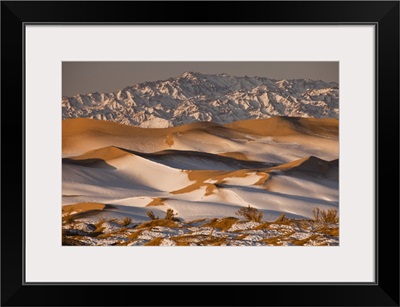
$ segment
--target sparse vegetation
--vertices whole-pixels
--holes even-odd
[[[119,225],[120,221],[116,218],[112,218],[112,219],[107,220],[107,222],[118,223]]]
[[[232,227],[232,225],[238,221],[238,219],[234,217],[226,217],[228,218],[217,219],[213,219],[208,223],[207,223],[203,225],[209,227],[217,228],[221,230],[227,230]]]
[[[98,221],[96,221],[98,222],[94,224],[96,228],[100,228],[103,224],[104,223],[107,221],[103,218],[102,218]]]
[[[134,240],[138,239],[138,238],[143,231],[144,230],[138,230],[133,233],[129,235],[128,234],[128,238]]]
[[[132,220],[131,218],[127,217],[125,217],[125,218],[120,221],[119,220],[120,225],[125,226],[127,226],[131,224]]]
[[[74,220],[74,215],[72,214],[72,210],[69,211],[65,214],[62,216],[62,222],[65,223],[72,223]]]
[[[337,224],[339,220],[338,214],[337,210],[334,209],[322,210],[317,207],[313,209],[314,219],[314,220],[318,222],[329,223],[333,224]]]
[[[292,240],[292,243],[296,245],[303,246],[307,244],[308,243],[310,243],[310,241],[314,241],[319,238],[319,235],[312,235],[304,239],[298,240]]]
[[[275,221],[275,223],[279,223],[284,221],[285,219],[285,215],[283,212]]]
[[[132,245],[151,246],[160,246],[165,238],[165,244],[179,246],[187,246],[256,245],[280,246],[284,245],[299,246],[311,245],[315,246],[338,245],[339,227],[335,224],[338,220],[336,210],[321,210],[317,208],[314,211],[314,219],[291,219],[282,214],[274,221],[262,222],[262,213],[255,208],[250,206],[239,209],[236,214],[245,218],[246,222],[235,217],[230,217],[198,220],[185,222],[177,219],[176,214],[171,208],[167,210],[164,218],[159,218],[151,211],[147,211],[151,220],[130,228],[126,226],[132,223],[132,219],[128,217],[121,219],[101,219],[95,224],[76,220],[68,224],[63,222],[62,245],[109,245],[128,246]],[[260,224],[248,224],[247,221],[254,221]]]
[[[180,226],[176,223],[176,222],[168,220],[162,219],[156,219],[151,221],[143,223],[137,226],[136,229],[146,228],[157,227],[155,226],[166,227],[175,228]]]
[[[249,234],[242,234],[238,235],[235,239],[236,240],[241,240],[245,239],[248,235]]]
[[[200,242],[199,245],[206,246],[220,246],[227,243],[227,242],[226,238],[222,237],[210,237],[205,240]]]
[[[255,208],[249,205],[248,207],[244,207],[240,208],[237,212],[235,212],[236,215],[244,217],[247,221],[260,222],[262,222],[263,215],[262,212]]]
[[[176,213],[171,209],[167,209],[166,214],[164,218],[165,220],[170,221],[178,221],[178,219],[174,217],[178,214]]]
[[[143,245],[147,246],[158,246],[162,243],[163,239],[162,237],[156,237],[154,238],[148,242]]]
[[[100,226],[96,228],[94,232],[95,233],[100,233],[98,234],[102,233],[105,228],[106,227]]]
[[[338,237],[339,235],[339,228],[337,227],[331,228],[327,227],[323,227],[318,229],[315,231],[325,235],[334,237]]]
[[[271,224],[272,223],[267,222],[263,222],[263,223],[259,225],[254,228],[256,230],[265,230],[269,228]]]
[[[201,223],[207,221],[207,219],[205,218],[201,218],[203,219],[198,219],[187,222],[185,223],[190,226],[191,225],[198,223]]]
[[[160,218],[157,216],[156,217],[153,211],[147,211],[146,213],[148,217],[152,220],[156,220]]]

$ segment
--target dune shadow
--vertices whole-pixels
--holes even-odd
[[[181,150],[167,150],[151,153],[144,153],[126,149],[125,148],[117,147],[119,149],[127,152],[170,167],[189,170],[209,170],[209,163],[217,162],[232,169],[261,169],[278,165],[277,163],[248,160],[242,160],[231,157],[225,156],[204,152]],[[193,164],[189,165],[185,165],[188,159],[198,159],[202,161],[205,167]],[[221,167],[222,170],[227,168]]]
[[[116,170],[117,168],[109,164],[104,160],[99,158],[94,158],[78,160],[67,158],[62,158],[62,163],[77,165],[87,167],[96,168],[100,168],[112,170]]]
[[[331,206],[333,205],[338,206],[338,202],[336,201],[329,201],[322,199],[310,197],[305,196],[288,194],[274,191],[264,190],[262,191],[265,193],[271,195],[298,201],[298,200],[310,203],[311,204],[315,204]],[[234,186],[236,189],[241,190],[245,192],[249,192],[249,188],[250,190],[251,188],[240,186]]]

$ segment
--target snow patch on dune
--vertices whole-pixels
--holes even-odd
[[[127,155],[123,157],[109,161],[110,165],[117,169],[113,172],[118,176],[122,176],[126,182],[131,182],[162,191],[172,191],[191,184],[187,174],[181,170],[169,167],[159,163],[134,155]]]
[[[223,180],[223,183],[228,185],[232,185],[245,186],[252,185],[258,182],[262,177],[263,176],[257,175],[254,171],[253,173],[249,173],[244,177],[229,177]]]

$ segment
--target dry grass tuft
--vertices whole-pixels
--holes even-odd
[[[223,231],[230,229],[232,225],[236,223],[238,220],[238,218],[232,217],[225,217],[227,218],[215,219],[211,220],[210,222],[202,226],[217,228]]]
[[[192,243],[193,242],[187,241],[176,241],[175,244],[175,246],[190,246]]]
[[[178,224],[173,221],[162,219],[157,219],[147,222],[143,223],[137,226],[136,229],[139,229],[153,227],[157,226],[166,227],[176,228],[180,227]]]
[[[96,228],[93,232],[93,234],[101,234],[105,228],[106,227],[100,226]]]
[[[260,222],[262,222],[263,214],[258,209],[254,208],[249,205],[248,207],[243,207],[236,212],[234,213],[239,216],[243,216],[247,221]]]
[[[199,245],[208,246],[220,246],[227,243],[226,238],[222,237],[210,237],[198,243]]]
[[[146,213],[151,220],[158,220],[159,218],[157,215],[156,217],[153,211],[147,211]]]
[[[171,221],[177,221],[177,218],[176,220],[175,215],[177,215],[177,213],[173,213],[175,212],[171,209],[167,209],[166,214],[164,218],[164,220]]]
[[[272,223],[266,222],[263,223],[253,228],[255,230],[264,230],[269,228],[271,224]]]
[[[175,213],[172,209],[167,209],[166,214],[163,220],[168,221],[178,221],[180,220],[174,217],[179,214]],[[150,219],[153,221],[159,220],[159,217],[155,215],[153,211],[148,211],[146,212]]]
[[[194,224],[203,222],[207,220],[206,218],[201,218],[203,219],[198,219],[186,222],[185,223],[185,224],[190,226]]]
[[[103,224],[104,223],[107,221],[103,218],[102,218],[98,221],[96,222],[98,223],[93,224],[97,227],[95,228],[100,228]]]
[[[127,236],[127,238],[133,240],[131,241],[137,240],[140,235],[143,231],[144,230],[139,230],[137,231],[136,231],[133,233]]]
[[[242,240],[248,236],[248,234],[241,234],[236,237],[235,236],[235,240]]]
[[[260,240],[260,242],[263,242],[268,245],[279,246],[283,245],[282,244],[282,242],[281,237],[277,236],[273,237],[267,238]]]
[[[120,234],[121,236],[122,234],[122,232],[120,231],[116,231],[118,232],[102,233],[100,234],[96,237],[103,239],[107,238],[114,237]]]
[[[62,217],[62,221],[63,223],[67,223],[68,224],[73,222],[75,218],[74,214],[72,214],[73,210],[71,209],[67,211]]]
[[[161,237],[156,237],[154,238],[148,242],[143,245],[147,246],[159,246],[163,240],[165,238]]]
[[[191,236],[176,236],[169,238],[173,241],[174,241],[176,246],[190,246],[190,244],[194,243],[195,237]]]
[[[283,242],[289,241],[291,236],[296,232],[294,231],[289,231],[285,233],[282,233],[278,236],[271,237],[260,240],[260,242],[263,242],[269,245],[279,246],[283,245]]]
[[[113,218],[106,221],[109,222],[113,223],[120,224],[120,222],[117,218]]]
[[[316,230],[316,232],[321,233],[328,236],[338,237],[339,235],[339,229],[338,227],[332,228],[323,227],[321,228]]]
[[[314,220],[318,222],[328,223],[337,224],[339,220],[339,218],[337,210],[334,209],[322,210],[317,207],[313,209],[314,219]]]
[[[312,240],[315,240],[321,236],[318,235],[312,235],[309,237],[304,239],[298,240],[293,240],[290,242],[296,245],[303,246]]]
[[[285,214],[283,213],[273,222],[278,223],[280,223],[284,221],[285,219]]]
[[[131,218],[127,217],[126,217],[120,221],[119,222],[120,225],[123,226],[127,226],[131,224],[132,220]]]

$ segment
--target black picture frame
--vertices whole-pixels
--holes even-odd
[[[1,7],[1,183],[1,306],[124,306],[128,305],[159,306],[317,306],[399,306],[399,89],[399,1],[359,1],[335,2],[331,1],[231,2],[136,2],[132,1],[112,2],[103,1],[95,2],[2,1]],[[115,23],[148,24],[262,24],[370,24],[375,26],[376,32],[376,166],[376,279],[375,283],[323,283],[319,284],[299,283],[171,283],[111,284],[106,282],[95,284],[27,284],[24,280],[24,229],[25,179],[24,82],[24,26],[29,23],[56,24],[80,23],[85,24]],[[182,299],[182,293],[192,299],[188,301]]]

